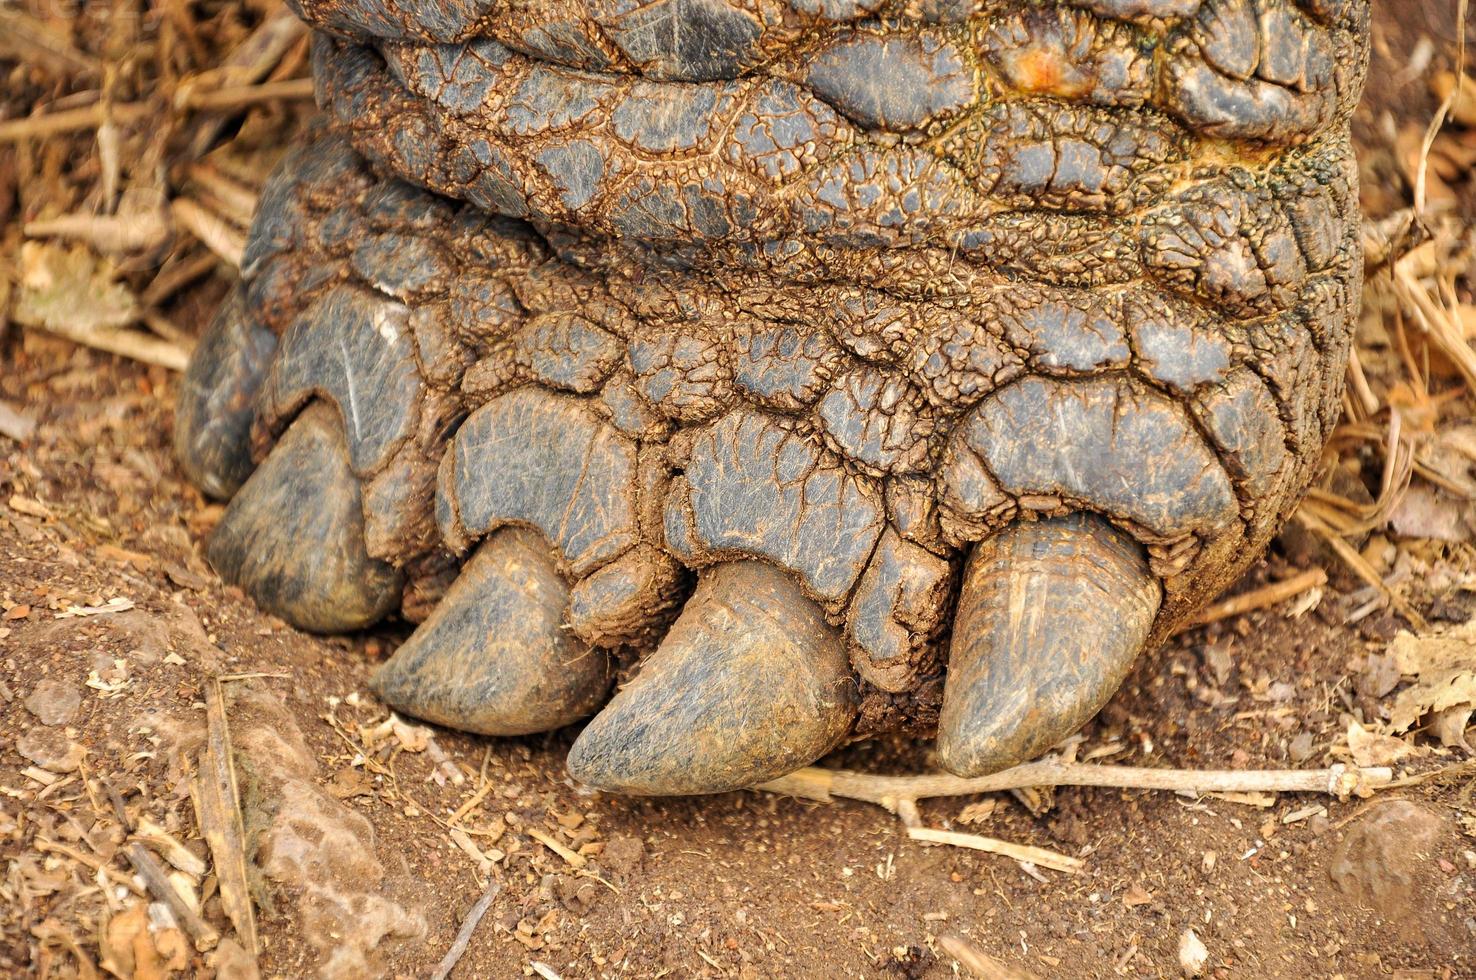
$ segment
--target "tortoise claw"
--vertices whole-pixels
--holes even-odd
[[[941,765],[955,774],[967,777],[989,774],[1035,757],[1084,725],[1114,694],[1146,642],[1161,601],[1161,587],[1150,571],[1143,549],[1131,538],[1094,514],[1076,513],[1061,518],[1017,524],[976,546],[968,561],[955,622],[937,744]]]
[[[598,708],[610,686],[609,656],[590,647],[561,625],[571,590],[555,569],[547,542],[536,532],[510,526],[485,539],[427,620],[376,673],[370,685],[386,703],[416,717],[464,730],[493,735],[518,735],[553,730],[586,716]]]
[[[569,752],[568,769],[575,778],[597,788],[639,795],[675,795],[724,792],[760,783],[810,763],[835,747],[845,736],[857,713],[857,694],[841,636],[787,574],[761,561],[741,561],[717,565],[702,574],[695,592],[662,643],[637,674],[587,726]]]
[[[240,586],[259,605],[302,629],[323,633],[356,630],[378,621],[399,602],[404,576],[391,565],[370,557],[366,552],[360,485],[350,468],[344,436],[336,410],[316,402],[302,412],[231,501],[209,544],[207,559],[223,578]]]
[[[250,475],[252,468],[249,439],[256,399],[276,348],[276,336],[260,324],[246,304],[243,287],[236,287],[229,296],[199,342],[182,380],[176,408],[175,443],[177,457],[190,479],[211,496],[222,500],[234,494]]]

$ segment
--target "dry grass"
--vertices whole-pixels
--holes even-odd
[[[11,65],[0,105],[0,340],[10,324],[47,331],[87,345],[177,370],[184,363],[198,327],[238,264],[257,189],[311,108],[307,31],[278,0],[212,6],[166,5],[140,15],[133,4],[100,1],[71,8],[35,0],[0,10],[0,71]]]

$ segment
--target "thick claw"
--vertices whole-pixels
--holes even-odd
[[[639,673],[586,728],[569,752],[568,769],[576,779],[598,788],[632,794],[671,795],[723,792],[763,782],[810,763],[836,746],[845,737],[857,712],[857,693],[842,638],[788,575],[762,562],[743,561],[719,565],[704,573],[694,593],[658,650],[643,664]]]
[[[317,632],[340,632],[362,628],[385,616],[399,602],[404,576],[387,563],[369,557],[365,549],[360,485],[348,464],[347,448],[336,410],[322,403],[310,405],[288,428],[271,452],[232,499],[207,549],[209,561],[224,579],[241,587],[261,606],[301,628]]]
[[[257,322],[244,300],[244,289],[238,286],[223,304],[198,345],[183,379],[176,407],[175,440],[177,457],[191,480],[212,497],[227,499],[245,482],[253,467],[248,442],[256,399],[276,347],[276,337]]]
[[[1018,524],[977,545],[967,564],[954,630],[937,744],[942,767],[963,777],[993,773],[1037,756],[1087,722],[1115,692],[1145,644],[1160,605],[1162,588],[1150,571],[1142,546],[1094,514],[1079,513],[1056,519]]]
[[[511,526],[495,533],[481,545],[428,619],[375,675],[371,686],[386,703],[411,715],[451,727],[491,735],[518,735],[553,730],[589,715],[600,706],[608,690],[611,674],[608,655],[583,643],[562,625],[570,589],[556,570],[548,543],[536,532]]]

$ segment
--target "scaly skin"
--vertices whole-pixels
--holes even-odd
[[[627,668],[662,647],[575,746],[577,774],[632,793],[725,789],[805,763],[847,735],[934,727],[944,699],[942,761],[961,772],[997,768],[1047,748],[1101,707],[1141,647],[1159,642],[1257,557],[1306,489],[1336,415],[1362,268],[1348,118],[1363,83],[1368,7],[1357,0],[1095,0],[1054,3],[562,0],[473,6],[331,0],[300,7],[317,28],[314,73],[331,124],[278,168],[251,233],[241,287],[200,346],[179,411],[181,460],[207,491],[237,495],[211,548],[212,561],[264,605],[311,629],[356,629],[397,605],[424,624],[377,682],[388,701],[429,719],[495,734],[547,729],[589,714],[605,696],[606,653]],[[658,715],[697,747],[681,764],[658,765],[627,744]],[[783,646],[802,680],[788,701],[759,666]],[[446,591],[459,561],[476,552],[479,572]],[[942,696],[951,645],[962,692]],[[735,619],[742,592],[771,597]]]

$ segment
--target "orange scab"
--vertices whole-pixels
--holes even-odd
[[[1087,94],[1091,87],[1089,79],[1084,78],[1078,66],[1066,63],[1059,51],[1035,48],[1021,52],[1015,59],[1015,82],[1023,91],[1053,95],[1068,98],[1076,98]]]

